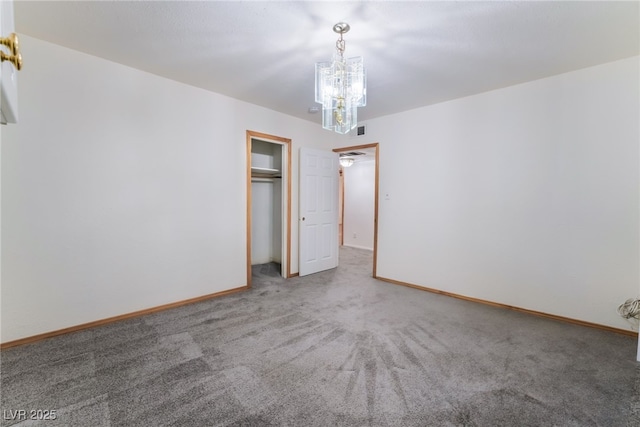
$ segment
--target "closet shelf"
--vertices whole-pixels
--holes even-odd
[[[281,172],[280,170],[268,168],[252,167],[251,166],[251,171],[253,175],[254,173],[261,174],[272,174],[270,175],[280,174]]]

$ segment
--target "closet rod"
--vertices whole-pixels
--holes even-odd
[[[275,179],[271,178],[253,177],[251,178],[251,182],[269,182],[273,183]]]

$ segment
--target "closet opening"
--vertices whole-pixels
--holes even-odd
[[[251,286],[251,281],[254,269],[262,274],[275,275],[285,278],[291,277],[290,269],[291,259],[291,224],[290,220],[291,210],[291,139],[249,131],[247,132],[247,286]]]

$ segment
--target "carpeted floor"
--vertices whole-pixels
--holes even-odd
[[[2,425],[97,426],[473,426],[640,426],[640,368],[635,361],[636,339],[380,282],[371,278],[371,252],[344,247],[339,269],[284,281],[269,267],[255,268],[253,290],[2,351],[1,353]],[[19,421],[15,411],[56,410],[56,421]]]

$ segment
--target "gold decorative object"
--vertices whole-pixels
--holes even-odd
[[[9,61],[14,65],[17,70],[21,70],[22,66],[22,57],[19,51],[19,42],[18,37],[16,33],[11,33],[8,37],[4,38],[0,38],[0,45],[5,46],[9,49],[9,54],[8,54],[0,50],[0,62]]]

